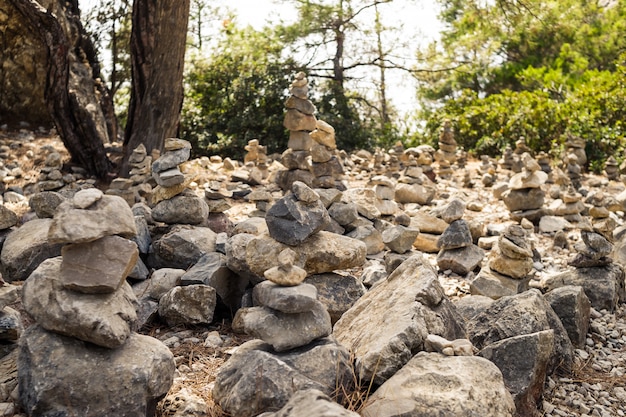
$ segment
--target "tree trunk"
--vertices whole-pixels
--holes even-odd
[[[128,175],[128,159],[133,150],[140,144],[144,144],[148,153],[154,150],[162,150],[165,138],[177,136],[183,99],[183,66],[190,5],[190,0],[135,0],[133,4],[133,17],[131,37],[131,55],[132,87],[124,145],[124,160],[121,175]]]
[[[65,146],[72,157],[72,161],[84,167],[89,173],[101,178],[106,178],[111,166],[104,148],[102,135],[90,113],[83,105],[84,101],[81,93],[69,88],[70,70],[70,53],[72,46],[65,33],[60,23],[53,13],[44,9],[36,0],[10,0],[14,7],[23,15],[25,19],[41,39],[48,51],[48,69],[44,99],[60,136]]]

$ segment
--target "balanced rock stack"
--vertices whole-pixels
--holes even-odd
[[[408,156],[407,161],[410,161],[411,157],[413,157],[418,167],[421,168],[423,173],[432,181],[434,181],[436,177],[432,165],[436,151],[432,146],[428,145],[418,145],[420,146],[408,148],[403,153]]]
[[[266,280],[256,285],[253,290],[253,299],[256,307],[239,309],[233,322],[235,327],[271,345],[276,352],[281,352],[305,346],[316,339],[328,336],[332,330],[330,315],[323,304],[317,300],[317,290],[315,286],[302,283],[307,275],[306,271],[294,264],[298,255],[291,249],[287,248],[280,252],[277,261],[278,265],[267,270],[264,274]]]
[[[303,264],[299,246],[314,236],[329,223],[329,216],[317,193],[302,182],[296,181],[292,187],[292,192],[276,202],[267,212],[266,221],[270,236],[281,244],[290,245],[280,250],[275,260],[264,260],[266,265],[274,265],[262,272],[266,280],[259,283],[253,288],[253,307],[245,307],[238,310],[233,321],[233,328],[258,338],[246,343],[220,368],[212,394],[223,410],[232,415],[247,417],[283,407],[296,391],[306,388],[315,388],[330,396],[336,387],[345,384],[349,385],[354,377],[348,351],[329,336],[332,331],[331,317],[326,307],[318,298],[318,291],[315,285],[303,282],[309,273],[297,264]],[[267,237],[259,237],[263,245],[270,250],[271,243]],[[246,245],[250,247],[256,244],[253,240]],[[325,254],[332,257],[336,254]]]
[[[619,165],[616,159],[611,155],[607,160],[605,163],[605,167],[604,171],[606,175],[609,180],[618,180],[620,174],[619,169]]]
[[[473,243],[471,232],[468,223],[462,218],[466,205],[462,200],[454,198],[442,212],[442,219],[450,224],[437,241],[437,246],[440,250],[437,256],[437,264],[441,270],[450,270],[456,274],[464,276],[480,265],[484,256],[484,251]]]
[[[572,185],[575,189],[579,189],[581,185],[582,169],[579,159],[578,155],[570,151],[566,156],[564,160],[565,167],[565,172],[570,181]]]
[[[370,179],[368,184],[372,186],[378,200],[375,203],[377,209],[380,211],[381,215],[394,215],[399,210],[398,205],[395,200],[395,187],[396,185],[394,180],[384,175],[376,175]]]
[[[511,225],[499,236],[496,247],[492,249],[487,268],[483,268],[469,286],[473,295],[482,295],[497,299],[503,296],[515,295],[528,289],[528,285],[531,278],[529,274],[533,268],[533,254],[532,247],[527,238],[525,230],[519,225]]]
[[[435,155],[435,159],[437,160],[439,165],[438,176],[442,178],[450,178],[453,172],[451,166],[456,160],[457,143],[455,139],[452,125],[450,120],[446,119],[443,124],[440,135],[438,144],[439,148]]]
[[[171,224],[185,223],[190,224],[201,224],[208,218],[209,208],[205,200],[186,188],[191,181],[191,177],[186,177],[178,167],[189,159],[191,147],[189,142],[181,139],[171,138],[165,140],[164,152],[152,165],[152,174],[157,184],[152,196],[152,202],[154,206],[152,210],[152,218],[156,221]]]
[[[568,262],[569,265],[579,268],[583,268],[604,266],[613,262],[609,256],[613,248],[610,237],[601,233],[585,221],[581,223],[581,233],[580,231],[581,240],[574,245],[574,249],[578,252],[573,259]]]
[[[540,166],[529,153],[524,153],[521,158],[524,165],[522,172],[513,175],[509,181],[509,189],[502,194],[503,201],[511,213],[513,220],[520,221],[525,218],[535,223],[539,221],[544,212],[542,208],[544,203],[545,193],[541,187],[546,181],[548,175],[542,171]]]
[[[130,178],[115,178],[111,183],[106,193],[110,195],[115,195],[124,198],[131,207],[138,202],[146,202],[146,199],[150,199],[152,194],[152,189],[156,184],[152,178],[151,169],[153,159],[152,155],[148,155],[144,144],[141,144],[134,149],[129,158]],[[158,155],[158,151],[154,150],[155,154]]]
[[[571,222],[580,222],[583,218],[580,213],[585,210],[585,206],[582,200],[582,195],[576,191],[572,185],[570,184],[565,191],[561,193],[561,198],[553,201],[550,206],[551,211],[556,215],[564,217],[567,220]]]
[[[251,139],[245,147],[247,152],[244,158],[244,165],[245,173],[240,170],[235,171],[232,176],[236,179],[241,179],[245,182],[251,185],[256,185],[261,184],[263,180],[268,178],[269,175],[267,151],[265,146],[261,146],[258,139]],[[238,176],[242,176],[242,178],[235,178]]]
[[[316,188],[335,188],[341,190],[346,190],[345,185],[341,182],[341,178],[344,173],[343,167],[339,159],[335,154],[337,147],[335,137],[335,129],[327,123],[321,120],[317,120],[316,125],[316,129],[310,133],[313,143],[311,148],[312,172],[314,176],[313,185]]]
[[[39,191],[50,191],[59,189],[66,185],[66,181],[64,181],[64,177],[61,171],[63,166],[62,156],[57,152],[52,152],[45,158],[44,167],[41,168],[41,174],[38,180],[38,187]],[[69,177],[65,177],[66,180]]]
[[[41,263],[23,285],[22,296],[23,307],[37,323],[27,329],[21,339],[18,360],[19,396],[27,415],[100,415],[153,416],[157,402],[167,393],[172,383],[175,367],[173,356],[167,347],[156,339],[135,333],[137,300],[126,278],[138,259],[138,247],[128,239],[136,234],[134,217],[127,203],[120,197],[107,195],[96,189],[78,191],[73,198],[59,204],[48,233],[49,242],[64,244],[61,257],[50,258]]]
[[[436,193],[436,189],[432,181],[427,177],[419,166],[407,166],[403,173],[398,179],[398,183],[396,187],[395,197],[395,201],[401,204],[416,203],[422,205],[429,204],[434,198]]]
[[[504,150],[501,158],[498,162],[501,169],[506,170],[512,170],[513,165],[515,161],[515,155],[513,154],[513,150],[511,146],[507,145]]]
[[[565,142],[566,153],[568,154],[572,153],[576,155],[578,163],[583,166],[587,163],[587,156],[585,150],[586,142],[583,138],[568,134],[566,144]]]
[[[626,291],[623,266],[614,262],[610,256],[613,248],[612,239],[612,230],[605,231],[596,228],[584,220],[581,224],[580,241],[573,246],[579,252],[568,263],[573,269],[545,278],[542,283],[543,288],[547,291],[566,286],[578,286],[582,287],[593,308],[599,311],[603,309],[613,311],[619,303],[626,302]]]
[[[310,133],[317,128],[317,121],[315,115],[316,108],[308,98],[308,81],[304,72],[298,72],[290,87],[290,96],[285,103],[286,111],[283,124],[289,133],[288,149],[281,155],[281,162],[287,169],[277,173],[276,182],[283,191],[290,190],[293,183],[298,180],[312,187],[314,179],[309,160],[311,154],[312,140]]]
[[[537,163],[539,164],[542,171],[548,174],[550,174],[552,171],[550,156],[544,151],[541,151],[537,154],[536,159]],[[550,175],[548,178],[548,183],[550,180]]]

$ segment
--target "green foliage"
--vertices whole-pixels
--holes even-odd
[[[615,2],[608,6],[582,0],[549,1],[543,0],[503,0],[495,2],[444,0],[442,17],[449,26],[442,36],[441,45],[430,45],[429,54],[422,54],[437,71],[423,73],[420,77],[423,106],[420,117],[426,121],[424,128],[414,139],[435,144],[441,122],[446,118],[454,120],[457,142],[466,149],[479,154],[499,155],[506,145],[511,145],[523,135],[528,145],[536,151],[550,151],[562,147],[568,133],[587,140],[587,154],[592,168],[599,169],[608,156],[623,152],[625,145],[624,135],[625,55],[619,55],[626,47],[623,31],[626,25],[626,4]]]
[[[420,139],[429,138],[431,143],[435,143],[442,121],[446,118],[453,119],[457,142],[466,149],[472,150],[477,154],[500,155],[506,145],[514,146],[516,140],[524,136],[528,145],[536,151],[542,150],[548,152],[564,143],[569,133],[587,140],[586,152],[593,166],[600,167],[609,155],[621,154],[625,149],[624,124],[626,109],[623,104],[626,99],[626,74],[623,60],[618,72],[589,70],[582,73],[578,82],[555,96],[549,88],[539,88],[532,91],[515,92],[508,90],[482,98],[475,92],[468,89],[462,91],[457,98],[447,101],[442,108],[425,112],[428,121]],[[546,87],[554,79],[563,79],[563,74],[549,70],[530,69],[525,73],[534,75],[539,86]]]
[[[197,155],[218,154],[242,159],[246,143],[252,139],[259,139],[260,143],[268,147],[270,153],[284,150],[288,137],[282,124],[284,115],[284,103],[287,97],[287,90],[295,73],[300,70],[292,59],[282,57],[282,46],[275,34],[268,29],[260,33],[251,28],[239,29],[232,24],[226,26],[224,36],[219,42],[215,53],[205,61],[192,62],[191,69],[186,76],[186,94],[181,123],[182,137],[190,141]]]

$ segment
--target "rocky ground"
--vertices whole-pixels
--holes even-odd
[[[605,417],[626,415],[626,306],[622,304],[613,312],[592,310],[591,324],[584,349],[577,349],[574,369],[570,375],[552,375],[546,382],[541,410],[544,416],[592,416]],[[224,314],[211,325],[188,328],[170,328],[158,322],[142,329],[143,333],[156,337],[172,350],[177,364],[177,374],[170,394],[159,406],[159,415],[218,416],[225,415],[211,399],[211,389],[217,371],[228,357],[230,352],[249,338],[231,331],[229,318]],[[0,131],[0,156],[4,159],[3,180],[6,190],[28,195],[36,190],[35,185],[40,176],[40,169],[51,150],[57,150],[67,158],[67,154],[57,136],[41,131],[24,130],[18,131]],[[467,170],[472,178],[472,187],[465,187],[461,171],[449,180],[438,180],[434,207],[447,201],[453,196],[460,197],[469,204],[463,218],[484,223],[486,235],[495,235],[511,222],[506,206],[494,196],[493,190],[482,185],[478,171],[478,160],[469,162]],[[554,235],[536,231],[533,236],[534,246],[541,255],[541,261],[534,264],[534,279],[530,284],[539,287],[543,279],[568,268],[567,261],[574,255],[572,250],[553,247]],[[449,297],[454,299],[469,294],[469,282],[472,276],[459,276],[449,271],[439,271],[439,278]],[[624,184],[586,173],[583,179],[583,188],[601,188],[612,195],[626,188]],[[227,211],[232,221],[244,220],[255,206],[242,200],[232,200],[233,207]],[[5,198],[5,205],[20,215],[28,215],[28,201]],[[348,172],[346,179],[351,186],[363,186],[369,178],[369,172]],[[18,415],[8,393],[0,392],[7,399],[0,398],[0,415]],[[346,400],[345,405],[357,411],[367,393],[366,386]],[[0,386],[3,382],[2,374],[14,375],[14,371],[6,359],[0,361]],[[567,237],[571,247],[580,237],[578,229],[567,230]],[[205,172],[198,174],[197,185],[220,173]],[[175,414],[183,405],[189,409],[185,414]],[[498,180],[506,181],[509,177],[500,171]],[[426,254],[436,268],[435,254]],[[621,225],[624,218],[615,216]],[[357,276],[360,271],[349,271]],[[189,169],[195,169],[192,160]]]

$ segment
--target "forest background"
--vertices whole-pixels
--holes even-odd
[[[240,158],[249,139],[258,139],[272,152],[284,151],[287,135],[282,123],[289,84],[297,71],[305,71],[310,83],[310,98],[317,108],[317,117],[336,127],[338,147],[345,150],[388,148],[399,140],[406,146],[436,144],[443,119],[451,119],[459,145],[472,154],[496,156],[522,136],[533,150],[550,152],[558,158],[566,140],[573,136],[586,140],[590,169],[600,171],[609,155],[621,162],[626,145],[624,138],[626,69],[626,2],[570,0],[438,0],[427,5],[425,0],[272,0],[273,8],[265,25],[249,25],[241,8],[230,9],[218,1],[192,0],[185,59],[184,98],[179,136],[192,142],[196,156],[216,154]],[[128,0],[81,0],[84,23],[98,44],[107,84],[114,95],[119,122],[124,125],[130,85],[130,32],[132,3]]]

